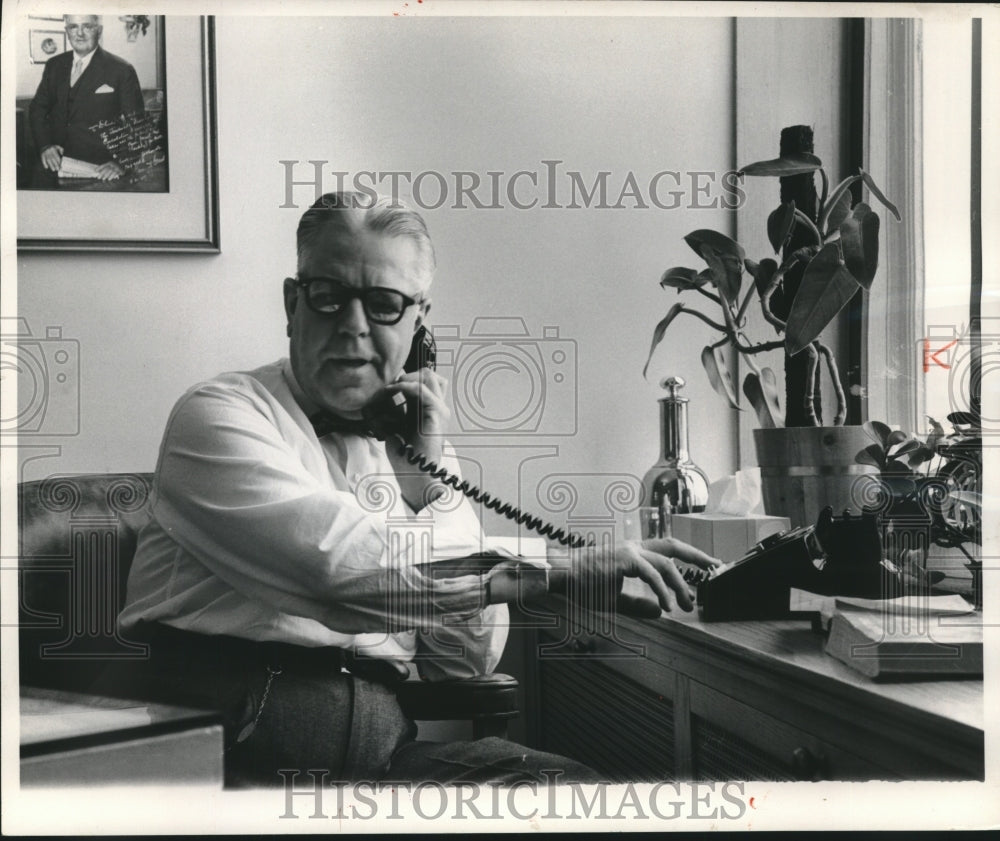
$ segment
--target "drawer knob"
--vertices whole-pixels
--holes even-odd
[[[807,747],[801,746],[792,751],[792,766],[798,780],[804,780],[815,781],[821,779],[826,767],[826,758],[821,754],[816,754]]]

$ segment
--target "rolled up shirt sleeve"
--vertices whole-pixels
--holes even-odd
[[[418,633],[416,664],[421,676],[428,680],[437,680],[472,677],[493,672],[497,666],[504,649],[507,638],[509,618],[507,604],[489,605],[469,618],[435,623],[429,628]]]
[[[427,634],[421,626],[431,623],[432,653],[441,635],[449,639],[456,635],[465,639],[469,665],[477,673],[495,665],[496,631],[474,623],[465,630],[440,624],[442,617],[475,615],[484,607],[483,583],[477,574],[438,579],[424,574],[388,544],[384,517],[363,509],[352,492],[336,488],[307,459],[323,457],[295,444],[294,435],[303,434],[279,407],[210,382],[188,392],[172,413],[163,442],[154,488],[153,515],[163,530],[179,545],[236,592],[285,613],[310,618],[339,633],[397,632],[416,628],[422,638]]]

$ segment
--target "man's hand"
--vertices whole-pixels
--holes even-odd
[[[57,173],[61,165],[64,148],[58,145],[51,145],[44,148],[41,152],[40,159],[44,168]]]
[[[109,161],[99,166],[96,172],[96,177],[100,180],[105,181],[112,180],[116,180],[124,174],[124,170],[116,161]]]
[[[572,601],[587,601],[584,607],[607,610],[614,606],[623,613],[651,619],[660,614],[657,608],[670,612],[676,604],[684,611],[692,611],[694,596],[674,563],[673,558],[707,569],[721,565],[721,561],[673,537],[618,544],[613,547],[586,546],[570,550],[568,557],[554,562],[552,576],[563,578],[556,586]],[[639,578],[649,585],[656,597],[656,604],[649,599],[622,595],[622,584],[625,577]]]
[[[450,412],[445,401],[447,381],[431,369],[423,368],[415,372],[404,373],[398,380],[387,387],[388,391],[403,394],[407,399],[408,412],[416,414],[405,436],[414,450],[440,466],[443,453],[444,437]],[[440,493],[441,483],[408,462],[405,457],[399,454],[395,438],[390,437],[386,444],[388,457],[399,482],[404,498],[413,510],[418,511]]]

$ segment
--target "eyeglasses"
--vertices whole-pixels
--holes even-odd
[[[337,313],[354,298],[360,299],[366,316],[371,322],[382,325],[393,325],[399,322],[407,308],[421,302],[395,289],[380,287],[357,288],[347,286],[331,278],[321,277],[296,277],[296,286],[304,289],[306,302],[310,309],[318,314],[331,315]]]
[[[72,24],[66,25],[65,28],[66,32],[71,35],[80,30],[88,34],[95,32],[98,28],[99,24]]]

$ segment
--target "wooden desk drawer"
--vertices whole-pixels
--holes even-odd
[[[694,779],[701,780],[760,779],[765,780],[897,780],[898,776],[862,758],[702,684],[692,681],[689,688]]]

